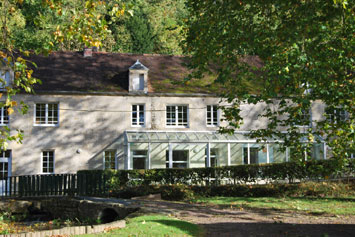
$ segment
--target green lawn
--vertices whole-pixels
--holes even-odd
[[[140,236],[202,236],[202,230],[196,225],[188,222],[165,216],[161,215],[145,215],[147,216],[142,216],[131,218],[127,220],[126,227],[122,229],[115,229],[107,233],[88,235],[80,235],[80,237],[85,236],[118,236],[122,237],[127,236],[131,237]]]
[[[323,213],[339,215],[355,215],[355,197],[347,198],[298,198],[288,197],[284,198],[266,197],[201,197],[190,201],[196,203],[203,203],[209,205],[221,205],[230,207],[235,208],[252,208],[273,209],[277,209],[293,211],[302,211],[310,213]]]

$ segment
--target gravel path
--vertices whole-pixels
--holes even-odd
[[[202,226],[206,232],[205,236],[232,236],[230,237],[247,236],[315,236],[326,237],[355,236],[355,216],[314,215],[299,212],[272,210],[251,210],[227,208],[221,208],[217,206],[208,206],[197,204],[192,204],[164,201],[140,200],[142,207],[141,213],[153,213],[170,215]]]

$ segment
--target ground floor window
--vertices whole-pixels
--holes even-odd
[[[249,153],[248,151],[248,147],[244,147],[243,150],[243,158],[244,164],[258,164],[259,162],[259,158],[258,154],[259,152],[259,148],[255,147],[249,147]],[[249,159],[250,156],[250,161]]]
[[[189,151],[187,150],[173,150],[172,153],[172,167],[170,167],[169,158],[169,150],[166,150],[166,168],[188,168],[188,157]]]
[[[42,154],[42,172],[45,173],[54,173],[54,151],[43,151]]]
[[[8,151],[0,151],[0,180],[6,180],[9,175],[9,163],[11,155],[11,150],[6,150]]]
[[[133,150],[132,153],[133,165],[133,169],[146,169],[146,168],[147,150]]]
[[[210,150],[210,167],[217,167],[217,157],[218,149],[214,148],[213,148],[211,149]],[[205,167],[208,167],[208,161],[207,152],[207,148],[205,151]]]
[[[114,150],[108,150],[104,152],[104,169],[116,169],[116,151]]]
[[[126,169],[139,168],[151,169],[172,168],[200,168],[208,166],[213,167],[230,165],[259,164],[278,163],[292,161],[295,155],[316,159],[325,159],[328,153],[326,144],[321,137],[316,137],[317,143],[309,144],[303,144],[309,146],[308,153],[297,151],[289,147],[284,147],[282,140],[274,140],[266,141],[250,140],[246,132],[230,134],[222,134],[212,131],[155,131],[151,131],[125,131],[125,142],[127,142],[125,157],[129,158],[123,161]],[[138,152],[132,153],[136,150],[144,150],[143,155]],[[350,153],[355,153],[354,150],[348,152],[348,156],[351,157]],[[208,160],[206,155],[209,154]]]

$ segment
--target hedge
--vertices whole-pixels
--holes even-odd
[[[247,184],[254,183],[259,180],[263,180],[267,183],[286,182],[292,183],[296,181],[328,179],[336,177],[340,175],[349,177],[355,175],[355,159],[347,160],[345,167],[342,160],[334,159],[327,160],[314,160],[301,163],[292,162],[265,164],[257,164],[206,168],[172,169],[129,170],[86,170],[78,171],[78,179],[85,181],[85,193],[96,193],[95,190],[100,190],[104,186],[106,191],[114,192],[123,188],[148,185],[167,185],[174,184],[193,185],[208,186],[218,184]]]

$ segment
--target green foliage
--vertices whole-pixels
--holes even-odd
[[[320,136],[325,138],[334,157],[345,158],[354,150],[355,126],[354,109],[355,111],[354,46],[355,18],[354,14],[355,2],[344,0],[339,1],[329,0],[291,1],[278,0],[274,1],[258,1],[254,0],[240,1],[188,0],[187,5],[190,13],[185,52],[192,55],[191,66],[194,71],[191,77],[200,77],[204,74],[209,73],[211,69],[208,65],[214,64],[218,66],[216,81],[224,86],[219,95],[234,105],[223,109],[230,126],[221,129],[227,133],[239,128],[244,120],[240,114],[240,105],[244,103],[255,104],[264,102],[267,106],[258,116],[268,119],[268,127],[252,131],[251,136],[260,139],[276,137],[284,141],[283,145],[287,147],[293,146],[295,150],[310,152],[311,148],[306,141],[313,142],[319,140]],[[312,122],[302,114],[311,109],[315,101],[321,101],[333,112],[325,114],[325,120],[314,118]],[[262,89],[252,92],[245,86],[245,82],[251,83],[257,81],[262,82]],[[347,111],[348,115],[345,120],[335,120],[335,109]],[[302,162],[304,158],[300,156],[296,159]],[[296,125],[311,125],[300,127]]]
[[[17,0],[2,0],[0,4],[0,85],[6,96],[5,102],[1,102],[0,106],[6,108],[9,115],[15,112],[14,108],[18,108],[18,111],[23,114],[27,112],[27,106],[22,102],[19,103],[13,100],[13,96],[18,92],[34,93],[33,89],[33,85],[42,82],[38,79],[31,76],[37,65],[25,59],[34,53],[47,55],[51,50],[66,49],[74,49],[92,46],[102,46],[102,41],[106,40],[110,31],[108,28],[108,23],[103,16],[111,15],[111,23],[113,18],[123,16],[126,7],[119,5],[119,0],[106,2],[97,0],[80,1],[64,0],[29,1]],[[21,143],[23,138],[22,131],[18,130],[16,134],[10,133],[10,129],[6,126],[2,126],[0,130],[0,150],[6,150],[8,145],[8,141],[14,141]],[[4,79],[10,79],[9,85]],[[0,98],[4,95],[0,92]]]
[[[169,200],[177,201],[184,200],[190,200],[194,198],[194,193],[192,187],[187,185],[168,185],[160,187],[160,191],[162,199]]]
[[[330,182],[303,182],[296,184],[279,183],[271,184],[257,184],[215,185],[206,186],[196,185],[183,185],[179,184],[169,185],[152,185],[148,186],[144,185],[132,187],[126,187],[113,194],[115,197],[124,198],[129,198],[160,193],[162,198],[161,199],[178,201],[185,200],[197,200],[201,197],[271,197],[311,197],[309,198],[333,197],[344,198],[355,197],[355,185],[352,183]]]
[[[184,6],[185,0],[163,0],[154,1],[146,0],[84,1],[69,0],[27,1],[12,1],[6,0],[10,5],[0,4],[0,12],[10,10],[10,14],[6,14],[6,24],[10,34],[6,37],[13,42],[14,48],[28,50],[36,50],[45,46],[53,50],[82,50],[84,46],[92,45],[99,46],[104,50],[112,52],[126,52],[174,54],[182,54],[180,43],[184,37],[183,31],[188,10]],[[0,29],[3,24],[0,20]]]
[[[302,163],[296,162],[277,163],[258,165],[247,165],[207,168],[175,169],[128,170],[86,170],[78,171],[79,189],[84,188],[83,192],[87,195],[109,195],[122,197],[126,198],[134,196],[146,195],[150,193],[155,193],[162,192],[160,188],[153,190],[147,186],[156,185],[172,185],[163,191],[165,196],[170,198],[172,194],[176,195],[176,198],[173,195],[172,199],[178,199],[177,197],[188,197],[190,188],[178,185],[189,185],[214,186],[221,184],[231,183],[236,184],[248,184],[263,180],[268,183],[276,183],[288,181],[291,183],[295,181],[328,179],[341,176],[346,172],[346,175],[355,175],[355,162],[353,161],[347,165],[344,171],[343,166],[338,159],[332,159],[330,160],[311,161]],[[250,192],[241,186],[231,192],[243,193]],[[224,193],[221,191],[215,191],[218,193]],[[257,188],[254,192],[259,192]],[[263,188],[260,192],[263,193]],[[147,187],[142,189],[141,187]]]
[[[126,25],[127,28],[130,34],[132,41],[132,45],[131,52],[134,53],[152,53],[154,48],[155,42],[155,37],[153,34],[152,28],[149,23],[147,17],[143,14],[135,14],[134,16],[129,19]]]

